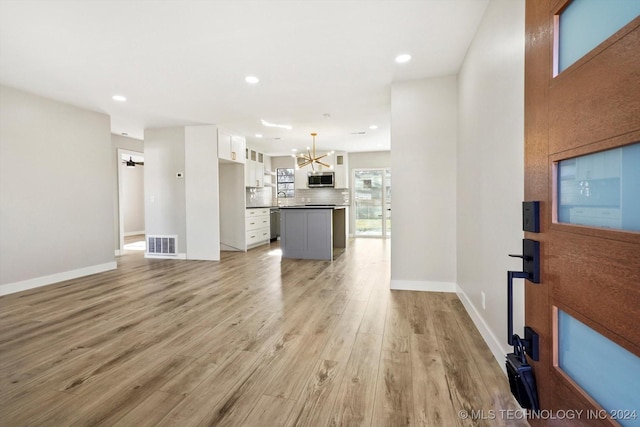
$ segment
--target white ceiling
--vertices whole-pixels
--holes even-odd
[[[0,0],[0,83],[110,115],[112,132],[142,139],[146,128],[194,124],[218,124],[245,135],[249,143],[273,155],[290,153],[292,148],[302,149],[311,143],[310,132],[317,132],[318,150],[374,151],[390,149],[390,86],[392,82],[457,73],[489,0],[274,0],[60,1]],[[261,119],[294,127],[290,130],[263,127]],[[407,64],[395,64],[394,57],[401,53],[410,53],[413,59]],[[261,82],[253,87],[243,81],[246,75],[258,76]],[[123,104],[111,99],[115,93],[128,97]]]

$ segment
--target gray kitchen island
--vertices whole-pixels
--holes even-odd
[[[281,249],[283,258],[333,260],[334,248],[345,248],[347,241],[347,206],[332,206],[328,205],[312,206],[280,206]]]

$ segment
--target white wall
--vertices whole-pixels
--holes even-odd
[[[245,180],[244,164],[220,162],[218,166],[219,170],[220,224],[220,238],[221,250],[233,250],[244,251],[246,247],[245,215],[246,195],[244,178]]]
[[[277,168],[295,168],[295,159],[290,156],[271,156],[271,170],[275,172]]]
[[[145,162],[144,173],[145,207],[145,226],[147,235],[178,235],[178,252],[181,256],[186,257],[186,218],[185,179],[176,177],[177,172],[185,173],[185,127],[172,127],[171,128],[149,129],[145,130]]]
[[[220,260],[219,183],[218,173],[217,134],[216,126],[205,125],[201,126],[186,126],[185,131],[185,199],[186,213],[187,259],[198,260]]]
[[[111,149],[110,118],[106,115],[81,109],[0,85],[0,205],[0,294],[14,292],[96,272],[115,268],[114,251],[113,193],[115,162]]]
[[[456,291],[456,158],[457,110],[456,76],[449,76],[422,80],[394,83],[391,92],[391,165],[393,180],[393,229],[391,241],[391,287],[397,289]]]
[[[506,270],[520,270],[520,260],[507,258],[509,253],[521,253],[521,203],[524,193],[524,0],[492,0],[488,7],[458,76],[458,95],[457,229],[457,274],[461,299],[501,365],[506,351]],[[515,313],[515,331],[522,333],[523,311],[523,287],[520,279],[516,284]],[[486,310],[481,307],[481,291],[486,294]]]
[[[379,168],[391,168],[391,151],[377,151],[375,152],[357,152],[349,153],[349,158],[350,178],[352,181],[353,175],[353,170],[356,169]]]

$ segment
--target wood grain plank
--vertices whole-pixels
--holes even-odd
[[[372,292],[368,302],[359,332],[361,333],[382,334],[384,331],[386,319],[387,307],[389,296],[391,292],[388,290],[377,290]]]
[[[451,426],[460,426],[460,420],[457,415],[450,393],[440,349],[431,324],[431,333],[410,335],[411,343],[411,367],[413,379],[412,383],[414,402],[415,425],[428,427]]]
[[[434,328],[438,346],[441,350],[443,365],[448,386],[448,390],[452,397],[455,408],[466,411],[470,414],[473,412],[484,411],[488,413],[492,406],[487,398],[488,392],[481,379],[473,357],[464,357],[472,353],[461,338],[461,333],[454,314],[450,312],[434,310],[433,315]],[[489,419],[473,419],[469,418],[461,420],[461,425],[492,425]]]
[[[407,336],[413,332],[412,322],[416,322],[410,318],[410,314],[411,299],[415,296],[415,292],[403,291],[396,291],[394,290],[390,292],[386,319],[385,334],[400,336]]]
[[[377,375],[383,336],[374,334],[358,334],[351,357],[345,369],[344,377],[339,390],[336,402],[330,413],[329,425],[370,425],[373,412]]]
[[[409,426],[414,425],[413,418],[414,407],[413,402],[412,377],[410,347],[410,337],[385,335],[378,374],[372,426]]]
[[[131,426],[142,427],[152,427],[158,424],[185,396],[160,391],[156,391],[141,403],[114,424],[113,427],[127,427]]]
[[[294,405],[295,401],[266,395],[262,395],[258,400],[253,410],[242,424],[243,427],[252,427],[260,425],[266,425],[275,427],[284,425]]]
[[[313,371],[309,380],[306,385],[305,389],[299,397],[288,421],[286,425],[290,427],[300,427],[304,426],[313,427],[317,425],[326,425],[329,419],[330,411],[333,406],[338,394],[338,388],[343,377],[346,363],[341,363],[331,360],[320,360]]]
[[[252,372],[252,367],[260,358],[259,354],[251,352],[242,352],[238,351],[234,357],[230,357],[215,373],[207,377],[167,415],[158,425],[196,425],[210,413],[211,407],[223,399],[234,385],[243,380]]]
[[[247,417],[254,407],[257,401],[264,392],[270,382],[288,362],[289,358],[286,356],[301,350],[303,343],[302,336],[284,335],[267,351],[261,354],[259,360],[253,365],[252,370],[244,379],[228,390],[228,394],[222,400],[211,406],[207,415],[200,421],[199,425],[237,426]]]
[[[328,339],[327,334],[320,334],[316,335],[308,335],[302,336],[301,340],[302,344],[300,350],[287,355],[287,359],[283,367],[267,387],[264,393],[275,397],[288,398],[300,395],[304,387],[306,382],[311,375],[314,367]]]
[[[322,359],[338,361],[347,363],[349,357],[365,312],[359,312],[345,311],[338,321],[321,356]]]

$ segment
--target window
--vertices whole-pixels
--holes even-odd
[[[295,193],[295,173],[293,168],[277,168],[277,198],[290,198],[294,197]]]

